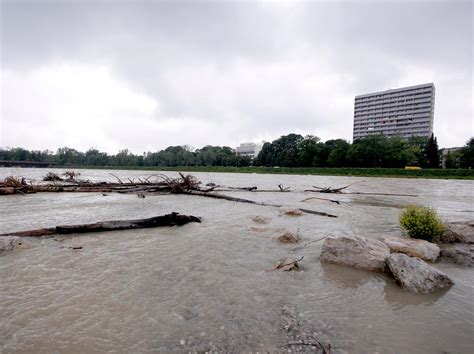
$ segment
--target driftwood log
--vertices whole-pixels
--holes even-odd
[[[251,204],[265,206],[275,207],[279,208],[285,205],[267,203],[263,202],[258,202],[246,199],[219,194],[215,193],[211,193],[198,191],[193,191],[184,191],[180,194],[185,194],[205,197],[218,199],[222,199],[230,201]],[[302,208],[298,209],[304,213],[316,215],[336,218],[337,216],[335,215],[308,209]]]
[[[351,206],[351,204],[343,201],[336,200],[323,198],[313,197],[309,197],[304,199],[300,202],[305,202],[311,200],[321,200],[326,201],[340,205],[342,203]]]
[[[127,193],[135,193],[139,192],[148,193],[178,193],[183,190],[199,190],[200,183],[193,175],[184,175],[179,173],[180,177],[176,178],[171,178],[165,175],[159,174],[152,175],[144,180],[124,182],[114,175],[118,181],[117,183],[105,182],[94,182],[87,180],[68,179],[64,181],[54,181],[51,183],[34,184],[26,182],[25,178],[19,179],[11,176],[4,179],[4,181],[0,181],[0,195],[35,193],[40,192],[99,192],[106,193],[110,192]],[[50,179],[49,174],[45,178]]]
[[[0,183],[0,195],[5,194],[25,193],[48,192],[73,192],[120,193],[133,193],[143,198],[147,194],[185,194],[226,200],[263,206],[282,207],[283,205],[272,204],[261,202],[214,193],[219,186],[215,185],[210,185],[205,189],[201,188],[201,182],[191,175],[184,175],[180,172],[178,178],[171,178],[162,174],[158,174],[152,175],[144,180],[124,182],[117,176],[110,174],[116,178],[118,182],[114,183],[106,182],[96,182],[76,180],[67,183],[31,184],[27,184],[24,179],[19,180],[13,177],[9,177]],[[309,214],[331,217],[337,217],[337,216],[323,212],[307,209],[299,208],[303,212]],[[229,191],[239,191],[254,192],[258,190],[256,186],[235,188],[227,187]],[[283,185],[279,185],[278,192],[290,192],[289,187],[283,187]]]
[[[143,219],[125,220],[104,221],[90,224],[72,225],[59,226],[25,231],[2,234],[0,236],[38,237],[47,236],[58,234],[65,235],[65,234],[86,233],[110,231],[147,228],[171,226],[180,226],[192,222],[202,222],[199,217],[184,215],[180,215],[179,213],[173,212],[173,213],[155,217]]]
[[[360,183],[365,181],[358,181],[356,182],[355,182],[345,186],[337,188],[328,187],[324,187],[312,186],[317,190],[306,190],[309,191],[316,191],[320,193],[342,193],[343,190],[355,184]]]
[[[364,195],[368,195],[389,196],[394,196],[413,197],[417,197],[417,195],[411,194],[403,194],[385,193],[363,192],[345,192],[344,190],[349,187],[355,184],[360,183],[365,181],[359,181],[342,187],[337,188],[327,187],[322,187],[314,186],[312,187],[316,189],[308,189],[304,191],[307,192],[327,193],[338,194],[345,194]],[[335,202],[337,201],[330,200],[330,201]],[[303,201],[310,199],[308,198]]]

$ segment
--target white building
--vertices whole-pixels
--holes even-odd
[[[455,156],[455,166],[456,164],[458,169],[459,168],[460,160],[459,162],[460,158],[458,154],[456,154],[456,153],[461,151],[462,147],[453,147],[449,148],[444,148],[440,150],[441,152],[441,164],[442,168],[446,168],[446,162],[449,155]]]
[[[236,154],[242,156],[253,158],[257,157],[262,148],[263,147],[259,144],[253,143],[241,143],[236,149]]]
[[[433,83],[420,85],[355,96],[353,139],[355,140],[368,135],[381,134],[388,137],[398,135],[403,138],[407,138],[412,136],[429,137],[433,131],[433,125],[435,94],[435,88]]]

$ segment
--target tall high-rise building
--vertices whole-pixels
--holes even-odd
[[[435,94],[435,88],[433,83],[425,84],[361,95],[355,96],[353,136],[353,141],[369,135],[381,134],[389,137],[397,135],[403,138],[415,136],[422,137],[429,137],[433,131],[433,125]]]

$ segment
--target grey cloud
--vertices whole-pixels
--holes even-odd
[[[60,2],[42,2],[36,3],[3,1],[2,6],[2,68],[8,70],[25,71],[63,61],[72,61],[109,67],[115,77],[124,82],[133,90],[157,100],[160,108],[153,117],[157,123],[173,119],[193,119],[227,131],[219,137],[203,134],[191,144],[222,143],[226,138],[231,146],[243,139],[295,131],[321,135],[325,139],[341,137],[350,139],[352,131],[352,107],[354,95],[418,82],[410,82],[411,76],[426,82],[438,80],[437,85],[449,84],[448,75],[464,78],[455,86],[460,90],[472,90],[472,2],[291,2],[282,4],[247,2]],[[441,101],[435,116],[435,126],[444,127],[436,121],[453,112],[459,115],[458,124],[464,127],[472,117],[472,102],[464,102],[464,109],[452,106],[447,98],[437,97]],[[461,144],[468,136],[439,133],[439,141],[448,144]],[[142,144],[126,141],[131,149],[142,149]],[[115,131],[116,145],[123,141],[122,133]],[[444,91],[453,96],[460,93],[453,89]]]

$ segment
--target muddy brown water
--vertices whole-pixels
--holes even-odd
[[[329,235],[359,235],[376,238],[382,235],[401,235],[397,219],[403,205],[415,204],[434,206],[445,221],[474,220],[474,185],[473,181],[277,175],[194,173],[201,181],[231,186],[255,186],[271,189],[281,183],[299,193],[275,193],[225,192],[244,198],[318,210],[338,215],[337,219],[311,215],[293,217],[279,214],[279,209],[183,195],[138,197],[133,195],[90,193],[51,193],[5,196],[0,199],[0,233],[66,224],[88,223],[102,220],[152,217],[174,211],[203,217],[202,224],[193,223],[181,227],[134,230],[32,240],[28,249],[0,255],[0,353],[52,353],[211,351],[287,351],[287,345],[301,339],[316,338],[321,342],[331,344],[336,353],[472,353],[474,329],[474,269],[441,263],[436,266],[451,276],[457,284],[448,291],[427,295],[413,295],[401,289],[387,276],[319,262],[321,241],[293,251],[295,259],[304,255],[301,272],[266,271],[289,252],[292,246],[279,244],[274,238],[279,227],[299,233],[305,243]],[[352,191],[415,194],[417,198],[355,195],[317,195],[351,203],[338,205],[320,200],[300,201],[312,195],[302,191],[313,186],[342,186],[362,180],[348,189]],[[0,178],[12,175],[40,181],[47,170],[2,168]],[[94,180],[115,180],[104,170],[81,170],[82,178]],[[124,179],[150,176],[150,171],[112,171]],[[269,225],[256,224],[252,220],[256,215],[271,218]],[[268,227],[268,231],[254,231],[253,226]]]

